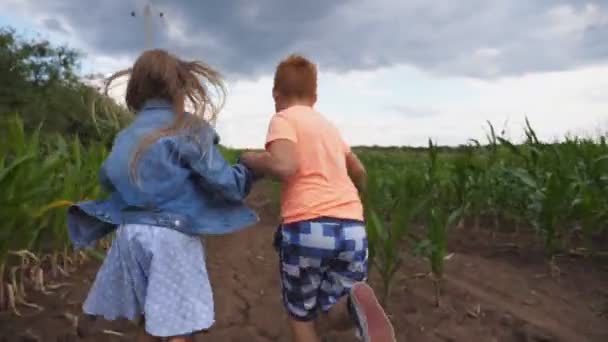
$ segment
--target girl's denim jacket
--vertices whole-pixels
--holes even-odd
[[[141,155],[136,171],[137,176],[134,180],[129,174],[129,163],[133,150],[145,135],[170,123],[173,118],[171,103],[163,100],[148,100],[133,122],[116,136],[112,150],[102,165],[99,174],[100,183],[110,193],[106,199],[86,201],[72,205],[68,210],[67,224],[69,236],[75,247],[84,247],[113,231],[121,224],[145,224],[175,229],[190,235],[209,234],[223,234],[235,231],[257,222],[258,216],[242,202],[251,188],[254,174],[242,164],[229,165],[217,149],[219,138],[214,130],[208,123],[203,126],[199,136],[181,135],[162,137],[147,147]]]

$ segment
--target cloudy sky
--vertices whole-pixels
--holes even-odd
[[[25,36],[40,35],[56,43],[67,44],[83,52],[82,73],[108,73],[128,66],[145,47],[143,9],[147,2],[152,4],[152,46],[166,48],[185,58],[201,59],[221,70],[227,79],[229,93],[227,105],[217,126],[225,143],[238,147],[261,147],[273,106],[270,94],[274,67],[281,58],[292,52],[304,53],[318,63],[320,71],[319,109],[339,126],[347,140],[354,145],[424,145],[429,137],[444,145],[466,143],[469,138],[484,138],[487,120],[516,140],[521,136],[523,121],[527,116],[543,138],[554,139],[568,133],[590,135],[608,132],[608,0],[437,0],[255,0],[175,0],[106,0],[102,1],[76,0],[0,0],[0,26],[11,25]]]

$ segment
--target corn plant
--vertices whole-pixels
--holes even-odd
[[[477,158],[469,160],[466,167],[454,165],[455,168],[465,168],[460,172],[468,178],[464,184],[467,195],[466,202],[464,197],[458,202],[461,204],[467,204],[466,214],[473,218],[473,228],[475,232],[481,231],[481,219],[487,210],[488,204],[488,200],[491,194],[491,181],[493,165],[492,163],[493,159],[488,158],[488,151],[479,141],[472,139],[473,147]]]
[[[528,145],[518,147],[503,139],[501,143],[506,146],[515,154],[523,158],[525,166],[512,168],[506,171],[522,186],[527,189],[528,193],[526,201],[532,226],[542,235],[545,252],[549,260],[552,272],[557,269],[554,263],[554,256],[560,251],[559,230],[559,224],[567,219],[572,209],[570,186],[570,182],[565,173],[560,153],[556,146],[550,146],[542,145],[538,140],[534,131],[528,124],[526,132],[528,139]],[[544,162],[554,166],[549,170],[545,169]]]
[[[383,291],[381,297],[382,303],[385,307],[392,288],[394,275],[403,263],[404,254],[399,246],[404,243],[405,238],[409,232],[410,225],[426,203],[422,201],[415,204],[410,201],[417,197],[412,195],[416,188],[411,182],[412,178],[406,172],[401,175],[397,174],[392,176],[392,181],[388,187],[382,187],[381,179],[372,174],[368,182],[368,190],[365,202],[368,237],[368,244],[370,252],[370,264],[377,268],[383,283]],[[387,192],[392,194],[393,202],[388,209],[383,211],[384,215],[379,214],[375,207],[380,195]]]
[[[471,145],[466,145],[457,155],[452,161],[449,167],[451,176],[449,178],[450,185],[453,189],[454,197],[454,202],[456,206],[464,208],[470,208],[470,204],[474,201],[474,194],[481,194],[481,190],[476,192],[480,183],[481,168],[478,165],[475,156],[475,147]],[[458,223],[458,228],[464,228],[464,219],[468,212],[463,212]],[[482,202],[478,200],[476,203]]]
[[[52,274],[55,277],[59,275],[69,273],[70,264],[74,263],[69,254],[69,241],[65,227],[66,217],[66,212],[65,208],[75,202],[99,197],[101,190],[97,180],[97,171],[106,154],[106,150],[103,144],[90,145],[86,147],[82,145],[77,137],[69,141],[59,136],[55,138],[55,147],[65,156],[66,162],[61,170],[56,175],[55,181],[64,185],[54,195],[55,200],[45,209],[51,210],[44,217],[47,234],[43,240],[47,244],[46,248],[53,251],[51,256]]]
[[[440,306],[441,289],[447,245],[447,233],[448,229],[456,224],[461,217],[466,205],[452,209],[445,200],[448,194],[446,185],[439,176],[439,165],[437,148],[434,146],[433,142],[429,140],[429,147],[428,151],[429,159],[426,177],[427,192],[429,196],[428,205],[426,211],[426,239],[420,242],[417,247],[418,252],[423,251],[429,260],[433,277],[433,282],[435,289],[435,296],[436,306]]]
[[[25,133],[22,122],[17,117],[13,117],[3,124],[3,131],[2,154],[0,158],[0,199],[3,209],[0,215],[0,278],[2,282],[2,288],[6,293],[1,293],[0,300],[5,308],[7,303],[3,301],[8,297],[8,305],[16,312],[16,302],[26,303],[23,283],[24,277],[24,270],[19,271],[19,266],[12,266],[7,270],[7,261],[10,254],[21,257],[23,263],[28,254],[13,252],[30,249],[35,241],[38,233],[42,228],[38,223],[35,214],[45,203],[47,193],[52,192],[54,186],[49,180],[49,174],[55,172],[61,161],[57,158],[41,159],[41,148],[39,130],[29,135]],[[6,270],[10,276],[10,284],[3,284],[6,277]],[[17,274],[21,275],[21,284],[17,283]]]
[[[44,292],[44,273],[41,265],[47,252],[51,251],[51,265],[55,273],[66,268],[69,251],[65,229],[65,207],[74,201],[94,197],[98,194],[99,190],[95,179],[98,166],[105,155],[105,148],[102,144],[92,145],[85,149],[76,137],[68,141],[62,138],[52,139],[47,137],[42,141],[40,131],[26,132],[19,117],[13,116],[2,124],[0,155],[0,201],[3,209],[0,214],[0,309],[9,307],[18,315],[17,304],[40,308],[26,301],[25,281],[32,282],[34,288]],[[64,267],[58,268],[59,255],[63,257]]]

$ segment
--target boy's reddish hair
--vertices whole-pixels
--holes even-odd
[[[281,95],[289,98],[310,99],[315,99],[317,94],[317,69],[316,65],[306,58],[297,54],[292,54],[280,62],[276,69],[274,81],[273,91],[280,93]]]

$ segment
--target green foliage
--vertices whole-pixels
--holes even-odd
[[[77,75],[79,55],[76,51],[62,46],[58,47],[40,39],[27,40],[20,37],[11,29],[0,27],[0,202],[2,206],[0,213],[0,266],[4,265],[9,250],[25,249],[30,250],[59,250],[68,248],[65,224],[65,207],[74,201],[96,197],[100,190],[97,184],[97,169],[106,154],[106,149],[116,132],[130,120],[131,114],[108,97],[100,95],[98,91],[81,83]]]
[[[549,260],[555,255],[573,246],[570,237],[581,231],[590,251],[595,237],[606,233],[608,218],[608,150],[605,136],[598,139],[567,138],[562,142],[549,144],[541,142],[528,121],[525,130],[526,142],[518,145],[497,134],[490,123],[485,146],[478,142],[452,149],[440,148],[431,143],[426,151],[415,149],[378,149],[360,148],[356,150],[368,170],[370,176],[365,206],[372,262],[378,269],[386,288],[389,288],[395,271],[402,264],[404,240],[411,238],[415,253],[420,253],[428,257],[431,270],[438,283],[441,279],[450,226],[472,220],[474,230],[481,230],[481,222],[493,222],[489,228],[493,231],[515,225],[515,234],[520,224],[533,228],[538,235]],[[410,227],[415,223],[424,225],[426,234],[422,238],[412,235]]]
[[[427,209],[426,225],[427,231],[427,242],[422,242],[427,245],[427,252],[433,273],[437,278],[441,278],[443,274],[443,263],[446,252],[447,244],[447,236],[448,228],[455,224],[462,214],[466,203],[461,200],[457,199],[456,204],[456,208],[452,208],[450,203],[445,200],[449,198],[449,193],[455,189],[452,186],[455,182],[448,182],[440,176],[439,171],[440,166],[438,158],[438,151],[431,141],[429,141],[429,160],[426,175],[426,192],[429,199]]]
[[[2,208],[0,212],[0,264],[3,264],[9,250],[56,250],[66,248],[68,244],[65,226],[65,207],[75,201],[96,197],[100,191],[96,180],[98,167],[106,154],[106,147],[102,143],[83,145],[78,138],[66,139],[58,135],[41,140],[40,129],[29,133],[25,130],[22,120],[16,114],[7,118],[0,127],[0,201]]]
[[[219,148],[220,151],[226,160],[228,162],[232,164],[237,162],[238,159],[240,155],[240,151],[228,148],[220,145]]]
[[[56,133],[79,136],[83,142],[96,141],[109,142],[116,131],[130,119],[130,113],[110,99],[99,94],[98,91],[79,82],[76,72],[78,68],[79,53],[66,47],[57,47],[44,40],[26,40],[17,36],[13,30],[6,28],[0,28],[0,118],[5,118],[13,113],[20,113],[26,131],[38,130],[42,122],[40,133],[44,135]]]
[[[377,268],[383,283],[383,291],[381,300],[385,306],[390,292],[393,277],[403,263],[403,256],[401,252],[403,241],[410,231],[410,226],[421,211],[426,202],[415,203],[411,201],[410,193],[415,193],[419,183],[412,182],[415,178],[405,172],[398,174],[393,178],[381,177],[382,171],[377,174],[373,172],[369,176],[367,192],[365,198],[365,213],[368,231],[368,242],[371,264]],[[382,196],[387,196],[391,201],[387,207],[375,209]],[[390,186],[384,187],[382,181],[390,181]]]

